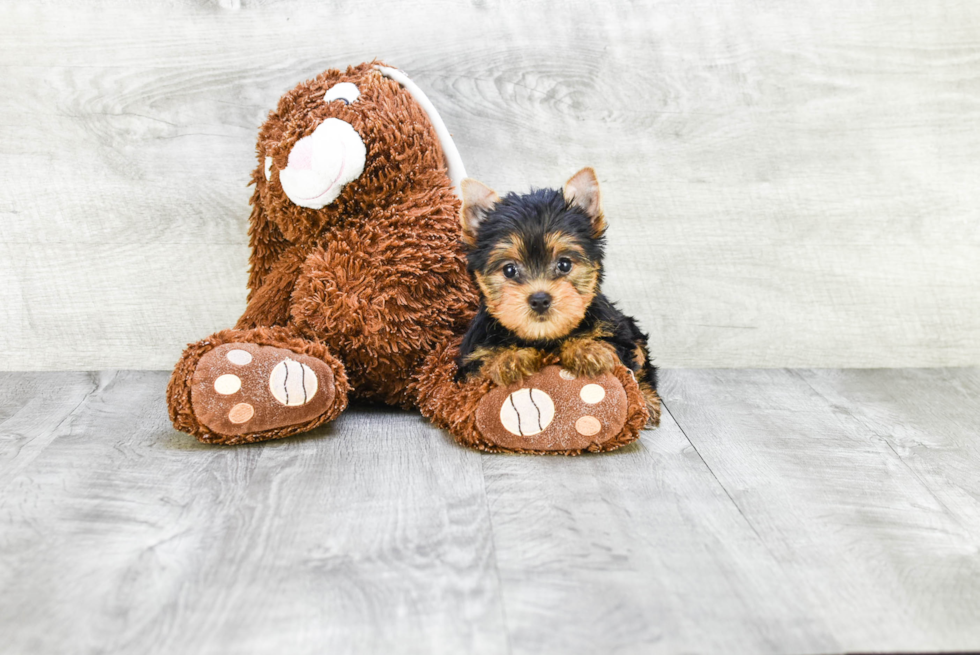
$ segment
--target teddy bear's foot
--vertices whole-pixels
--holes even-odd
[[[573,454],[578,452],[611,450],[637,439],[637,428],[625,429],[633,414],[641,414],[639,425],[646,421],[646,411],[635,382],[623,366],[614,372],[593,378],[577,377],[564,368],[552,365],[518,383],[492,389],[477,405],[475,426],[483,438],[495,449],[524,452],[547,452]],[[624,385],[628,385],[636,398],[631,398]]]
[[[220,345],[205,353],[198,362],[191,381],[190,397],[194,416],[209,431],[225,438],[208,440],[233,443],[283,436],[307,429],[317,423],[320,418],[334,407],[337,394],[333,372],[326,363],[314,357],[277,347],[244,342],[232,342]]]

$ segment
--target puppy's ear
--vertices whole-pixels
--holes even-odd
[[[461,181],[462,203],[461,213],[462,239],[465,244],[473,247],[476,243],[476,236],[480,225],[487,214],[499,200],[497,193],[477,180],[470,178],[466,178]]]
[[[599,238],[605,231],[607,226],[601,208],[599,184],[594,170],[589,166],[579,171],[568,180],[563,189],[564,198],[570,205],[579,207],[588,215],[592,222],[593,236]]]

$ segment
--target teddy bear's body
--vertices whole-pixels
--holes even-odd
[[[274,161],[267,181],[261,164],[255,171],[250,240],[252,247],[249,305],[237,328],[283,325],[324,344],[333,352],[342,353],[353,395],[404,405],[416,404],[409,384],[423,356],[458,334],[473,315],[477,294],[466,272],[458,237],[458,198],[447,175],[443,152],[425,113],[399,84],[382,76],[373,65],[365,64],[339,77],[328,72],[288,93],[260,132],[260,159],[270,155]],[[306,134],[327,116],[346,119],[365,139],[370,161],[363,177],[348,185],[333,206],[318,210],[295,206],[277,185],[276,172],[285,167],[295,134]],[[356,83],[361,95],[351,104],[321,102],[332,85]]]
[[[623,370],[616,375],[629,400],[607,410],[618,416],[601,435],[572,443],[563,436],[546,448],[508,436],[507,444],[483,435],[477,424],[477,407],[492,390],[488,380],[453,381],[458,344],[479,302],[461,250],[458,199],[440,140],[429,116],[413,95],[374,62],[341,70],[329,70],[286,93],[259,132],[249,233],[251,249],[248,304],[234,329],[221,331],[187,348],[167,387],[173,425],[207,442],[231,444],[281,437],[306,431],[335,418],[352,398],[364,398],[407,407],[415,406],[462,441],[489,450],[557,451],[606,450],[632,441],[647,415],[641,398]]]
[[[410,382],[423,357],[451,340],[472,317],[476,301],[474,288],[467,275],[455,237],[457,222],[454,214],[458,202],[443,171],[441,184],[422,194],[410,188],[400,190],[400,202],[378,206],[325,231],[320,237],[284,250],[250,298],[249,305],[237,329],[281,325],[327,346],[333,353],[344,353],[344,364],[353,395],[401,405],[416,405]]]

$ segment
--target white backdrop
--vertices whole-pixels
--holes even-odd
[[[5,369],[170,368],[185,343],[232,324],[245,306],[247,204],[256,130],[281,93],[321,70],[379,57],[409,73],[428,92],[455,137],[470,174],[501,191],[558,185],[584,164],[598,169],[611,229],[607,292],[651,332],[651,349],[662,366],[922,366],[980,363],[980,2],[838,1],[781,3],[704,0],[635,3],[378,1],[208,2],[4,2],[0,7],[0,364]]]

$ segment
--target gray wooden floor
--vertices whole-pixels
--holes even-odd
[[[355,408],[332,425],[305,437],[235,448],[206,447],[171,429],[164,411],[165,372],[7,373],[0,375],[0,645],[2,653],[673,653],[677,652],[814,653],[980,649],[980,369],[882,370],[666,370],[664,426],[616,454],[570,458],[487,455],[463,449],[416,414],[380,408]]]

